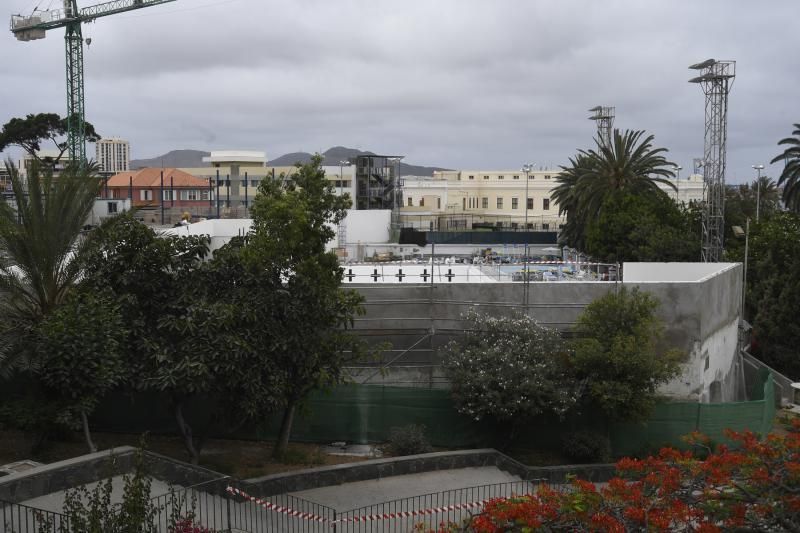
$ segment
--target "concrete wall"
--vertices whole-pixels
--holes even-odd
[[[399,285],[379,284],[348,284],[364,296],[366,315],[356,318],[355,327],[370,342],[389,341],[393,348],[384,354],[382,364],[392,363],[390,371],[385,375],[362,367],[353,369],[359,383],[412,383],[421,379],[423,386],[444,385],[443,377],[436,367],[439,363],[437,349],[461,334],[466,326],[463,317],[469,309],[498,316],[507,316],[526,310],[522,283],[436,283]],[[686,354],[682,375],[663,387],[662,392],[678,399],[711,401],[711,384],[718,381],[721,388],[713,399],[718,401],[739,399],[736,348],[741,292],[741,264],[723,265],[716,275],[702,277],[703,281],[649,282],[625,282],[624,286],[637,287],[654,295],[662,303],[657,312],[664,323],[664,347],[676,348]],[[588,304],[620,285],[607,282],[534,282],[529,285],[529,302],[526,312],[544,326],[568,330]],[[624,273],[630,272],[630,264],[625,264]]]

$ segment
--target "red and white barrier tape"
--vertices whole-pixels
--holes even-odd
[[[407,511],[350,517],[341,518],[333,520],[310,513],[302,512],[285,507],[254,497],[239,489],[229,486],[226,490],[230,493],[241,497],[267,509],[294,517],[324,523],[366,522],[371,521],[405,518],[424,515],[431,515],[458,510],[467,509],[482,508],[488,500],[449,505],[445,506],[421,510]]]
[[[286,507],[280,506],[271,502],[254,497],[239,489],[230,486],[225,490],[232,494],[240,496],[254,503],[272,511],[303,519],[319,522],[328,522],[328,519],[314,514],[299,511]]]

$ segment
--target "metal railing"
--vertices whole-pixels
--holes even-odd
[[[436,530],[441,523],[461,523],[480,512],[487,500],[534,493],[546,484],[541,480],[508,482],[455,489],[388,501],[339,512],[330,507],[287,494],[259,498],[230,495],[226,490],[229,486],[241,485],[228,477],[169,492],[150,500],[156,510],[154,521],[157,533],[173,533],[184,520],[193,527],[208,528],[218,533],[319,532],[405,532],[423,526],[425,530]],[[0,530],[6,533],[62,533],[70,531],[67,517],[62,514],[0,500]]]
[[[59,533],[68,529],[67,518],[63,514],[0,500],[0,530],[6,533]]]
[[[254,533],[279,532],[316,532],[329,531],[331,521],[335,520],[336,512],[332,508],[293,496],[286,494],[266,497],[259,500],[280,507],[284,512],[268,509],[265,505],[232,496],[226,492],[226,487],[239,485],[228,478],[224,478],[173,491],[151,500],[157,510],[156,523],[158,533],[172,533],[175,524],[184,519],[188,519],[196,526],[205,527],[217,532],[250,532]],[[309,516],[319,517],[319,520],[304,518]]]
[[[481,512],[485,500],[535,493],[544,484],[537,480],[501,483],[456,489],[389,501],[362,507],[338,514],[337,532],[404,532],[411,531],[423,524],[425,530],[437,530],[442,523],[451,523],[460,524]]]

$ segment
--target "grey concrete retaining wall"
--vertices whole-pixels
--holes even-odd
[[[73,458],[38,467],[0,479],[0,500],[16,503],[103,480],[112,475],[119,475],[131,472],[134,468],[136,448],[126,446]],[[144,462],[147,472],[153,477],[174,485],[187,486],[210,482],[225,477],[220,473],[172,459],[152,452],[144,452]],[[208,492],[217,492],[210,484]]]
[[[246,480],[253,493],[263,496],[267,496],[300,491],[352,482],[380,479],[387,477],[419,473],[472,467],[493,466],[526,480],[542,480],[552,483],[564,483],[568,475],[574,474],[591,481],[605,481],[613,477],[615,470],[614,465],[582,465],[547,467],[529,467],[493,449],[478,449],[449,452],[442,452],[364,461],[360,463],[322,467],[296,472],[270,475]]]
[[[581,465],[546,467],[528,467],[492,448],[435,453],[371,460],[353,464],[336,465],[254,478],[236,483],[252,494],[264,497],[358,481],[374,480],[388,477],[427,472],[485,466],[494,466],[524,480],[542,480],[553,484],[564,483],[569,473],[593,481],[605,481],[614,475],[614,465]],[[0,482],[0,500],[16,503],[102,480],[109,476],[128,473],[133,470],[136,451],[133,447],[121,447],[115,449],[82,456],[54,463],[2,478]],[[222,496],[230,478],[214,471],[149,452],[144,452],[144,460],[148,474],[154,478],[182,487],[201,485],[200,491]]]

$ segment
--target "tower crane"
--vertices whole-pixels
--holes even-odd
[[[75,162],[86,162],[85,134],[84,85],[84,70],[82,24],[94,21],[99,18],[175,1],[176,0],[114,0],[82,8],[78,7],[77,0],[63,0],[63,9],[58,9],[43,11],[34,11],[31,16],[11,15],[11,31],[19,41],[29,41],[45,38],[47,30],[65,27],[67,99],[67,144],[69,157]]]

